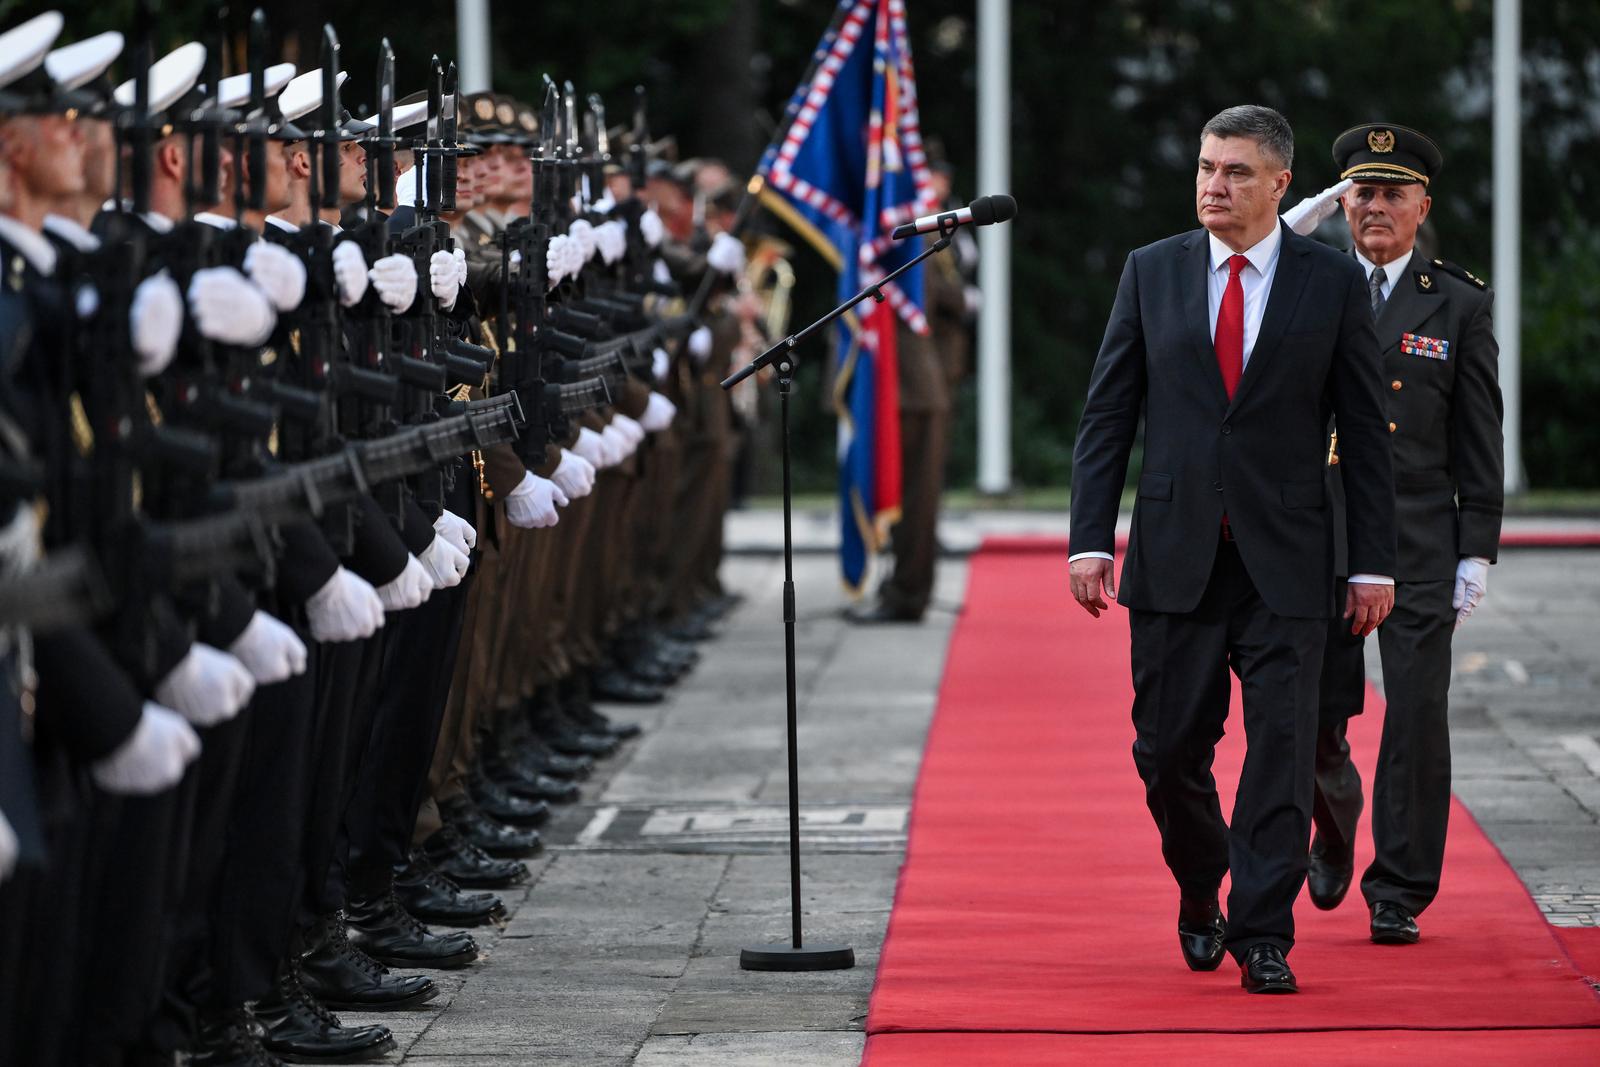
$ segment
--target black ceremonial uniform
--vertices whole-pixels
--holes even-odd
[[[1457,565],[1464,556],[1495,561],[1500,537],[1503,497],[1502,400],[1497,378],[1498,348],[1492,329],[1492,293],[1480,279],[1447,261],[1424,259],[1413,250],[1376,318],[1394,459],[1398,546],[1395,609],[1378,631],[1387,705],[1373,794],[1372,823],[1376,857],[1361,879],[1366,903],[1393,902],[1414,916],[1430,903],[1438,891],[1450,799],[1448,693],[1456,612],[1452,602]],[[1362,788],[1345,740],[1346,719],[1361,712],[1365,682],[1362,639],[1350,635],[1347,621],[1334,619],[1324,660],[1318,752],[1313,867],[1349,855],[1362,806]],[[1398,149],[1385,154],[1403,159],[1409,132],[1399,131]],[[1338,483],[1337,453],[1330,453],[1332,481]],[[1358,143],[1365,143],[1369,127],[1357,127]],[[1356,180],[1371,180],[1356,166]]]

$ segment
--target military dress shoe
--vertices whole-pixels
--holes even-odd
[[[424,856],[439,872],[460,886],[479,889],[503,889],[526,882],[529,878],[528,870],[522,863],[512,860],[495,859],[467,841],[451,825],[447,824],[427,839],[422,846]]]
[[[469,796],[459,795],[439,804],[441,815],[468,841],[496,858],[528,858],[543,851],[543,844],[537,830],[515,828],[499,823],[483,814]]]
[[[491,780],[513,796],[556,804],[570,804],[580,799],[581,793],[576,783],[540,770],[526,762],[508,762],[498,761],[489,765],[486,773]]]
[[[579,780],[588,778],[592,772],[594,760],[592,756],[580,754],[574,755],[558,753],[546,743],[542,737],[530,730],[514,746],[501,750],[506,759],[514,761],[525,773],[547,775],[557,778]]]
[[[495,894],[483,892],[466,892],[439,872],[422,856],[414,852],[405,867],[395,878],[395,891],[406,911],[422,922],[455,927],[475,927],[499,920],[506,912],[503,901]]]
[[[548,821],[550,813],[548,805],[542,800],[517,797],[491,779],[478,775],[469,780],[469,790],[474,801],[483,814],[497,822],[511,826],[528,827],[537,827]]]
[[[1249,949],[1240,964],[1242,988],[1249,993],[1266,993],[1270,994],[1297,993],[1298,989],[1294,975],[1288,964],[1282,951],[1272,944],[1258,943]]]
[[[396,1046],[392,1034],[386,1027],[376,1025],[348,1027],[309,994],[302,985],[294,962],[282,964],[273,991],[254,1005],[253,1014],[266,1030],[260,1042],[269,1052],[290,1063],[324,1063],[337,1064],[358,1063],[381,1058]]]
[[[1325,846],[1319,834],[1313,841],[1310,852],[1307,882],[1310,897],[1314,906],[1321,910],[1333,910],[1343,901],[1351,885],[1353,878],[1353,853],[1337,855]]]
[[[1371,906],[1371,941],[1376,944],[1416,944],[1420,938],[1419,928],[1413,915],[1405,907],[1390,901],[1379,901]]]
[[[896,624],[920,623],[923,616],[921,612],[914,612],[888,604],[879,600],[869,607],[847,610],[845,614],[847,621],[861,625]]]
[[[640,704],[658,703],[664,699],[664,692],[659,686],[646,683],[620,669],[596,671],[591,680],[591,693],[595,700],[619,703]],[[563,750],[559,744],[554,745],[559,750]]]
[[[1223,942],[1226,932],[1226,924],[1216,897],[1207,900],[1193,901],[1181,900],[1178,922],[1178,938],[1183,958],[1192,971],[1213,971],[1219,966],[1224,956]]]
[[[570,721],[583,731],[622,740],[634,737],[641,733],[641,727],[634,722],[617,723],[594,707],[587,675],[579,672],[560,685],[558,690],[560,706]],[[675,668],[679,677],[688,667]]]
[[[437,996],[438,988],[426,975],[396,975],[349,942],[344,914],[337,912],[319,921],[317,944],[300,957],[300,976],[303,987],[322,1004],[335,1010],[368,1011],[403,1010],[423,1004]]]
[[[243,1007],[224,1015],[202,1019],[199,1025],[196,1045],[186,1062],[192,1067],[282,1067],[283,1061],[265,1050],[257,1034],[262,1030]]]
[[[478,958],[478,947],[471,935],[457,929],[438,935],[406,911],[391,888],[388,893],[370,900],[351,900],[347,912],[350,942],[384,965],[449,969],[459,969],[470,965]]]

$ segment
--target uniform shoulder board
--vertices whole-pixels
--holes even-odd
[[[1431,262],[1437,268],[1456,277],[1481,290],[1486,289],[1488,283],[1474,275],[1461,266],[1435,257]]]

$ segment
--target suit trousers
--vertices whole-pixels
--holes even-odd
[[[1454,620],[1452,581],[1397,582],[1394,611],[1377,631],[1385,687],[1386,709],[1372,798],[1372,828],[1376,857],[1361,878],[1367,904],[1390,900],[1419,915],[1435,898],[1440,882],[1449,812],[1451,767],[1448,724],[1448,700]],[[1361,782],[1343,739],[1348,716],[1360,710],[1348,695],[1365,686],[1361,639],[1349,637],[1347,623],[1342,630],[1335,624],[1323,677],[1324,706],[1320,716],[1317,770],[1317,832],[1328,851],[1352,843],[1361,809]]]
[[[1311,818],[1318,682],[1327,623],[1323,620],[1280,617],[1266,608],[1233,543],[1222,540],[1201,602],[1188,614],[1130,611],[1135,727],[1134,760],[1146,788],[1147,803],[1161,835],[1163,855],[1184,896],[1203,899],[1215,893],[1224,874],[1231,872],[1226,948],[1239,959],[1256,943],[1270,943],[1287,953],[1294,943],[1293,905],[1305,878]],[[1224,822],[1212,769],[1215,745],[1222,738],[1230,704],[1230,667],[1240,682],[1247,749],[1231,819]]]

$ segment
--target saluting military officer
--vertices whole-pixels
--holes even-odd
[[[1398,540],[1395,609],[1378,631],[1387,705],[1373,791],[1372,826],[1376,855],[1361,879],[1376,944],[1409,944],[1419,940],[1416,916],[1431,903],[1439,888],[1450,799],[1448,711],[1452,634],[1479,605],[1498,549],[1503,503],[1502,400],[1497,378],[1498,347],[1492,329],[1492,295],[1485,283],[1457,265],[1415,253],[1416,234],[1431,208],[1431,183],[1443,166],[1435,142],[1413,129],[1382,123],[1357,126],[1338,136],[1332,152],[1342,177],[1355,182],[1342,197],[1357,260],[1366,274],[1380,344],[1393,443]],[[1348,718],[1361,710],[1364,688],[1363,639],[1351,635],[1348,621],[1335,619],[1324,659],[1315,812],[1308,888],[1317,907],[1330,910],[1342,900],[1353,878],[1353,840],[1362,804],[1361,784],[1344,737]]]

